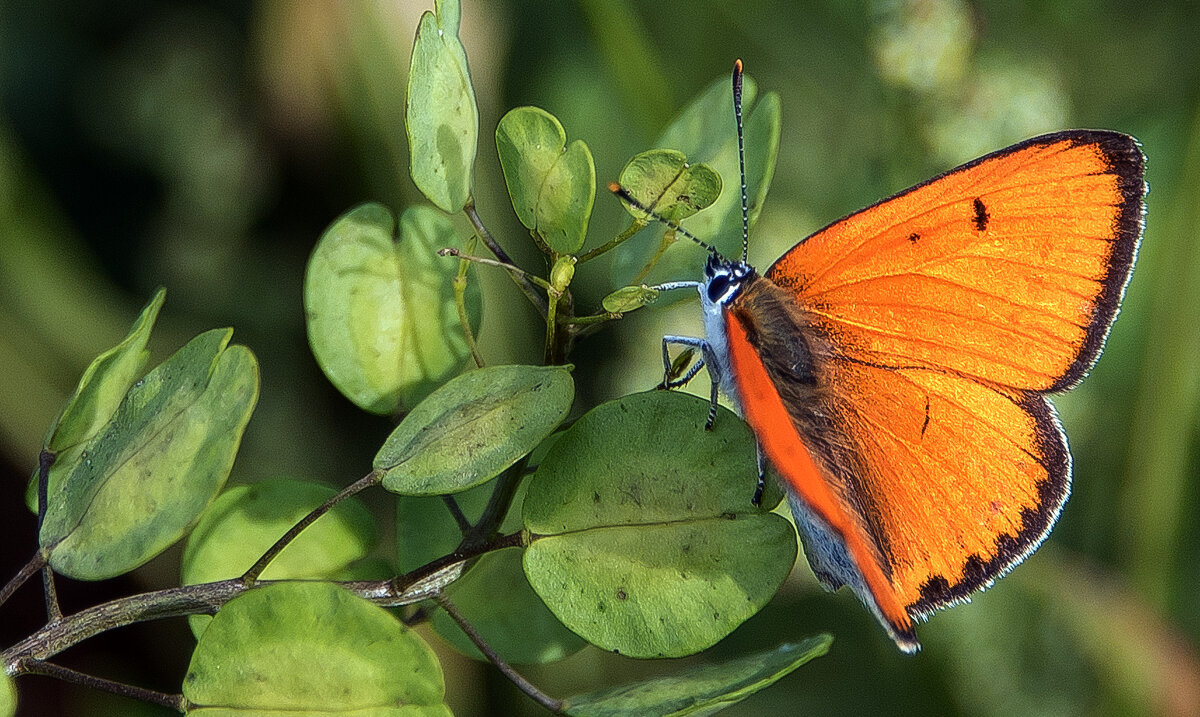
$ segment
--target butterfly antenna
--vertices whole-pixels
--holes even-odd
[[[738,58],[735,62],[732,78],[732,90],[737,134],[742,217],[743,231],[743,249],[741,260],[744,264],[748,257],[748,201],[745,162],[744,139],[744,132],[742,111],[743,62]]]
[[[652,207],[646,205],[631,195],[626,189],[616,182],[611,182],[608,187],[611,192],[633,207],[646,214],[651,218],[663,224],[693,241],[711,254],[720,259],[721,255],[714,246],[700,239],[675,221],[662,216]]]

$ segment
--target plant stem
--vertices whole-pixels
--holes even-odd
[[[33,664],[42,662],[87,639],[103,632],[139,622],[198,614],[214,614],[230,600],[251,589],[239,577],[227,580],[165,589],[122,598],[88,608],[45,626],[31,636],[0,652],[0,669],[11,675],[28,673]],[[385,607],[395,607],[414,603],[432,597],[422,583],[453,565],[495,550],[525,545],[526,536],[518,531],[437,559],[404,575],[385,580],[341,582],[337,583],[361,598]],[[260,586],[283,581],[259,581]]]
[[[558,302],[559,296],[553,291],[549,291],[547,294],[548,303],[547,308],[544,353],[544,363],[548,365],[552,365],[556,363],[555,358],[555,350],[556,332],[558,319],[557,314]]]
[[[449,247],[438,250],[438,254],[442,256],[453,256],[464,260],[505,269],[511,273],[518,274],[547,292],[552,290],[549,283],[540,277],[529,273],[517,266],[498,260],[467,254],[453,247]]]
[[[485,365],[478,349],[466,310],[465,295],[468,280],[467,271],[469,263],[466,259],[460,261],[458,272],[453,281],[456,309],[467,345],[476,366],[481,368]],[[472,250],[474,246],[473,237],[469,244],[468,250]]]
[[[55,452],[44,449],[39,453],[38,468],[37,499],[37,531],[39,538],[48,508],[48,477],[49,471],[58,456]],[[58,599],[52,570],[47,565],[43,564],[42,572],[44,597],[48,619],[52,621],[61,618],[62,614]],[[0,597],[0,605],[5,600]]]
[[[623,314],[618,312],[603,312],[603,313],[581,317],[576,317],[570,320],[571,325],[579,326],[593,324],[601,324],[605,322],[622,318]]]
[[[583,254],[578,257],[577,264],[586,262],[616,248],[635,235],[649,224],[646,220],[634,218],[630,226],[614,238],[606,243]]]
[[[455,521],[460,531],[465,534],[471,527],[470,522],[462,511],[453,495],[443,495],[442,497],[445,504],[452,517]]]
[[[173,588],[126,597],[91,607],[47,625],[36,633],[0,653],[3,663],[0,667],[11,675],[25,673],[29,663],[45,660],[84,640],[108,630],[143,621],[194,614],[213,614],[224,604],[247,589],[237,578],[218,582]]]
[[[669,228],[663,235],[659,245],[653,255],[630,283],[632,285],[641,284],[649,274],[654,267],[661,259],[667,249],[675,242],[675,232]]]
[[[0,606],[22,585],[31,577],[45,566],[47,558],[45,554],[39,549],[35,554],[18,572],[11,580],[0,589]]]
[[[260,575],[279,553],[307,527],[343,500],[379,483],[382,479],[382,473],[373,471],[354,483],[348,486],[316,508],[294,525],[262,555],[254,565],[242,575],[241,580],[246,587],[252,587]]]
[[[43,589],[48,621],[54,622],[62,618],[62,612],[58,599],[53,570],[47,565],[42,567]]]
[[[470,533],[452,553],[440,557],[409,572],[386,581],[389,586],[387,593],[366,598],[374,600],[392,595],[403,595],[417,585],[454,565],[496,550],[511,547],[522,547],[525,543],[526,537],[523,532],[518,532],[497,537],[486,541],[472,541]],[[391,606],[404,603],[385,604]],[[483,523],[482,518],[476,529]],[[419,599],[425,599],[430,596],[423,596]]]
[[[160,706],[180,712],[186,711],[183,694],[169,694],[130,685],[87,674],[57,664],[35,660],[26,665],[26,673],[47,676],[124,697]]]
[[[449,600],[441,593],[434,598],[438,604],[458,625],[472,642],[498,670],[523,692],[543,707],[558,714],[563,708],[563,701],[552,697],[544,693],[516,671],[501,658]]]
[[[471,551],[486,543],[495,535],[508,512],[529,460],[528,453],[503,472],[497,479],[488,503],[479,520],[466,534],[457,551]]]
[[[547,307],[547,302],[530,282],[528,274],[514,272],[515,264],[506,252],[501,248],[480,218],[476,209],[473,196],[469,196],[463,209],[480,238],[497,259],[505,265],[514,281],[538,310],[541,315],[545,318]]]

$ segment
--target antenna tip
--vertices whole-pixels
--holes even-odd
[[[623,191],[622,188],[618,182],[610,182],[608,185],[608,190],[615,194],[619,194]]]
[[[743,63],[740,58],[735,60],[734,70],[735,74],[742,74],[743,70]]]

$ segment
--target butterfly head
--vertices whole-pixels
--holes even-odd
[[[708,255],[704,271],[704,278],[699,287],[702,303],[706,313],[717,313],[737,297],[745,285],[757,275],[755,269],[745,262],[728,260],[713,252]]]

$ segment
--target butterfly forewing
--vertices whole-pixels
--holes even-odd
[[[830,225],[794,247],[770,268],[765,276],[791,292],[846,356],[884,366],[927,366],[1014,388],[1041,391],[1063,389],[1078,381],[1097,357],[1128,277],[1140,235],[1144,191],[1142,156],[1134,139],[1112,132],[1074,131],[1038,137],[970,163]]]

